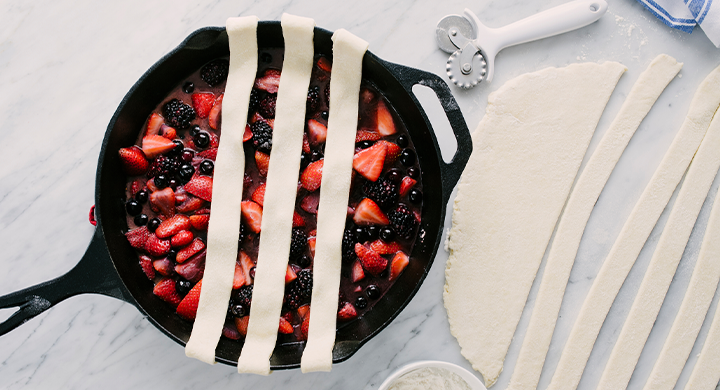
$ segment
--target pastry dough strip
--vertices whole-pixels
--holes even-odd
[[[245,157],[243,147],[243,137],[249,103],[249,99],[257,68],[257,48],[256,29],[258,20],[256,16],[228,18],[226,24],[231,55],[226,90],[223,99],[223,114],[222,139],[219,145],[214,171],[213,196],[207,238],[207,255],[203,280],[196,317],[190,338],[185,349],[186,355],[214,365],[215,349],[222,332],[227,311],[227,303],[231,294],[238,247],[238,237],[241,221],[241,196],[243,188]]]
[[[716,69],[702,82],[692,101],[688,114],[673,142],[627,220],[603,264],[584,302],[580,312],[574,324],[550,384],[547,390],[576,389],[601,327],[618,292],[657,221],[695,154],[709,126],[713,116],[720,102],[720,69]]]
[[[486,386],[494,384],[503,367],[503,362],[521,315],[538,268],[591,138],[606,104],[618,80],[627,68],[618,63],[608,62],[602,64],[587,63],[570,65],[564,68],[549,68],[515,78],[490,95],[485,116],[473,134],[474,150],[460,182],[453,212],[453,224],[448,243],[450,254],[447,264],[444,299],[452,334],[457,338],[462,353],[484,377]]]
[[[362,62],[369,43],[341,28],[333,34],[333,70],[330,82],[330,112],[317,218],[317,238],[313,268],[312,309],[310,313],[308,339],[301,361],[302,372],[321,371],[330,371],[332,364],[332,352],[335,340],[339,285],[342,260],[342,240],[347,214],[347,206],[352,175],[359,102],[359,95],[362,72]]]
[[[709,128],[691,164],[644,276],[638,292],[604,371],[597,389],[625,390],[652,328],[674,275],[700,211],[720,165],[720,119],[716,116]]]
[[[517,390],[532,390],[536,389],[551,340],[567,283],[585,227],[598,198],[616,164],[638,127],[667,85],[675,76],[682,66],[673,58],[666,55],[660,55],[654,59],[650,65],[639,77],[612,123],[587,163],[572,191],[560,221],[551,247],[530,321],[508,389]]]
[[[283,14],[281,19],[285,48],[282,72],[279,85],[273,134],[273,144],[266,183],[259,249],[252,303],[246,339],[238,363],[238,372],[268,375],[270,371],[269,359],[275,347],[283,299],[285,276],[289,257],[293,215],[295,204],[305,122],[305,111],[314,53],[314,23],[312,19]]]

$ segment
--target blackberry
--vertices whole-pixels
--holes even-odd
[[[311,297],[313,282],[312,271],[305,269],[298,272],[296,279],[291,283],[289,291],[285,297],[285,304],[289,310],[293,310],[302,305],[309,302]]]
[[[330,84],[328,83],[324,91],[325,95],[325,101],[328,107],[329,107],[330,89]]]
[[[163,105],[163,114],[169,124],[177,129],[183,129],[189,127],[190,123],[195,119],[196,115],[195,111],[191,106],[184,103],[178,99],[172,99]]]
[[[311,116],[311,114],[317,111],[320,107],[321,102],[320,97],[320,88],[317,86],[309,88],[307,96],[306,113],[307,116]]]
[[[252,125],[251,129],[253,134],[252,139],[253,144],[256,149],[263,152],[268,153],[272,150],[272,141],[273,129],[269,124],[262,120],[258,120]]]
[[[342,245],[342,259],[344,262],[351,263],[356,259],[355,246],[357,242],[355,234],[352,229],[345,229],[343,236]]]
[[[147,175],[151,178],[158,176],[163,175],[167,177],[171,177],[175,175],[180,169],[181,165],[177,159],[161,155],[157,156],[151,165]]]
[[[271,119],[275,118],[276,108],[277,94],[269,94],[260,101],[258,107],[258,111],[260,115],[267,119]]]
[[[399,193],[396,185],[391,179],[387,178],[373,182],[367,181],[362,188],[367,197],[374,201],[381,209],[386,210],[393,206],[398,201]]]
[[[292,234],[290,252],[290,259],[294,260],[294,259],[298,258],[303,255],[307,246],[307,236],[303,229],[299,228],[292,229]]]
[[[406,206],[401,204],[396,208],[388,213],[387,216],[397,235],[403,238],[410,239],[417,225],[417,221],[413,212],[409,210]]]
[[[229,66],[229,62],[224,59],[219,59],[211,62],[205,65],[201,70],[201,77],[208,85],[213,86],[219,85],[227,79]]]
[[[254,88],[251,91],[250,98],[249,111],[249,115],[252,115],[252,112],[256,111],[260,103],[260,95],[258,90]]]
[[[243,286],[238,289],[233,291],[232,301],[233,301],[235,305],[242,305],[245,309],[246,312],[250,310],[253,291],[253,284],[248,286]]]

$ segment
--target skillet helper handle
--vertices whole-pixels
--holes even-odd
[[[101,229],[98,227],[84,255],[77,265],[65,274],[55,279],[8,294],[0,298],[0,308],[18,307],[17,311],[6,320],[0,324],[0,336],[4,335],[60,302],[72,296],[84,293],[98,293],[111,296],[128,301],[130,299],[119,277],[110,260]]]
[[[441,174],[443,201],[447,202],[469,159],[473,149],[471,136],[463,115],[446,82],[438,76],[432,73],[396,64],[387,64],[392,67],[396,76],[407,91],[417,100],[412,90],[413,85],[421,85],[431,88],[435,93],[446,115],[457,142],[457,149],[449,164],[441,158],[439,162]],[[432,139],[436,149],[440,150],[436,139]],[[424,119],[429,123],[427,115],[423,112]]]

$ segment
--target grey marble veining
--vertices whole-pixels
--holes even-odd
[[[94,179],[100,145],[107,125],[122,97],[145,70],[197,28],[224,24],[226,17],[257,14],[262,19],[278,19],[283,12],[313,17],[318,26],[333,30],[343,27],[370,42],[370,50],[384,59],[443,75],[447,54],[435,47],[434,26],[442,16],[470,8],[489,26],[498,27],[559,4],[565,0],[441,1],[424,0],[339,2],[319,1],[138,1],[106,2],[59,0],[0,0],[0,130],[0,249],[0,295],[56,277],[70,269],[82,255],[94,231],[86,217],[94,199]],[[374,389],[397,367],[421,359],[445,360],[470,368],[450,333],[442,298],[446,253],[441,250],[422,288],[402,314],[347,362],[336,365],[330,373],[301,374],[298,370],[277,372],[268,377],[238,375],[233,367],[206,364],[185,357],[182,348],[159,332],[131,306],[104,296],[82,295],[69,299],[0,339],[0,388],[167,389],[231,388],[236,389]],[[596,206],[582,241],[539,388],[548,384],[573,321],[598,270],[632,208],[680,126],[698,83],[720,62],[720,53],[698,29],[691,36],[669,29],[632,0],[611,0],[608,13],[597,23],[577,31],[504,50],[497,56],[495,81],[468,91],[452,89],[471,129],[483,116],[488,94],[508,80],[526,72],[578,62],[619,61],[628,67],[607,107],[590,147],[592,152],[639,74],[657,54],[666,53],[685,63],[681,76],[671,83],[631,141]],[[594,389],[632,302],[668,214],[668,208],[656,227],[619,295],[602,330],[579,388]],[[660,350],[686,288],[702,238],[711,201],[704,206],[667,299],[629,387],[641,389]],[[505,389],[514,366],[539,284],[536,279],[496,389]],[[677,388],[684,384],[707,331],[707,321]],[[710,201],[718,189],[718,178],[710,193]],[[0,309],[0,321],[11,313]]]

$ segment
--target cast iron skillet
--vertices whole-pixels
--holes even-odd
[[[191,324],[181,319],[170,306],[153,295],[152,286],[138,265],[137,256],[122,233],[128,229],[124,212],[125,180],[117,153],[119,148],[133,144],[148,115],[179,82],[212,59],[229,55],[228,38],[224,28],[210,27],[195,31],[175,49],[150,68],[124,97],[108,126],[100,153],[97,172],[95,193],[97,228],[86,252],[78,264],[66,274],[53,280],[0,297],[0,308],[19,307],[18,311],[0,325],[1,336],[68,297],[83,293],[98,293],[121,299],[135,306],[159,329],[169,337],[184,346],[191,332]],[[368,52],[363,59],[363,78],[371,81],[391,103],[408,130],[415,146],[423,175],[424,199],[421,229],[412,253],[410,264],[383,299],[361,319],[338,329],[333,356],[334,363],[344,361],[354,354],[362,345],[388,325],[409,302],[419,288],[433,262],[441,237],[447,203],[472,151],[470,134],[461,112],[446,83],[436,75],[419,70],[387,62]],[[426,115],[411,90],[416,83],[433,89],[445,111],[457,140],[457,151],[449,165],[443,162],[434,132]],[[286,343],[277,346],[271,358],[272,369],[299,368],[304,343]],[[280,22],[270,21],[258,24],[258,44],[260,48],[284,47]],[[243,343],[222,338],[216,350],[216,361],[236,365]],[[315,27],[315,51],[329,57],[332,53],[332,32]]]

